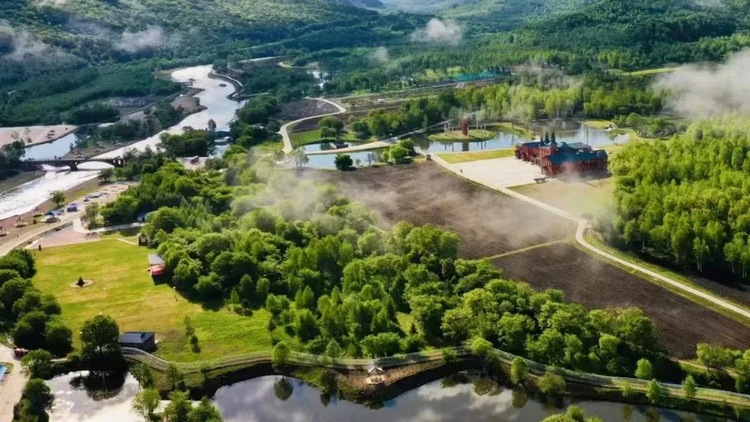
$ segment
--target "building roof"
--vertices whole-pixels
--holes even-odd
[[[561,164],[565,162],[571,162],[591,160],[607,159],[608,155],[606,151],[602,150],[597,150],[590,152],[580,152],[576,154],[561,154],[557,153],[548,156],[544,158],[548,160],[553,164]]]
[[[148,255],[149,265],[153,266],[160,265],[164,265],[165,263],[161,256],[157,254],[150,254]]]
[[[125,332],[120,336],[119,341],[120,343],[131,344],[141,344],[145,343],[155,336],[155,332]]]

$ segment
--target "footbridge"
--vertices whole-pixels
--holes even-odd
[[[117,167],[123,167],[125,161],[122,157],[108,158],[87,158],[83,157],[81,158],[73,158],[67,159],[63,158],[41,159],[29,159],[22,162],[23,166],[27,168],[36,168],[42,165],[48,165],[58,167],[68,166],[72,171],[77,171],[80,164],[91,162],[105,163]]]

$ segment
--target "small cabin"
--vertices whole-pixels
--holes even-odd
[[[156,349],[155,332],[125,332],[120,337],[118,341],[121,347],[126,347],[133,348],[149,352]]]
[[[603,150],[595,150],[597,151],[583,152],[575,154],[561,154],[559,153],[547,156],[542,159],[540,164],[542,172],[545,176],[553,176],[565,173],[576,173],[581,174],[591,172],[602,172],[607,170],[608,156],[607,152]]]
[[[148,254],[149,267],[149,271],[152,277],[164,275],[164,271],[165,263],[161,256],[157,254]]]

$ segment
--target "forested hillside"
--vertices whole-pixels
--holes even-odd
[[[66,113],[89,102],[112,96],[160,96],[176,89],[174,85],[154,79],[153,72],[158,69],[190,64],[207,63],[232,55],[238,58],[283,53],[288,49],[314,50],[361,45],[381,45],[414,29],[407,21],[400,32],[391,30],[395,22],[402,22],[402,16],[381,17],[377,12],[355,9],[351,5],[378,6],[373,1],[277,0],[205,0],[183,1],[145,0],[44,2],[24,0],[0,1],[0,93],[0,127],[40,123],[57,123],[66,119]],[[275,49],[264,50],[263,45],[273,44]]]
[[[724,57],[726,53],[750,45],[747,0],[706,2],[702,3],[689,0],[602,0],[578,11],[531,25],[518,33],[512,41],[526,47],[541,47],[607,63],[612,67],[632,67],[655,66],[665,63],[716,60]]]
[[[467,30],[472,33],[493,32],[514,29],[520,27],[524,24],[536,20],[546,20],[562,13],[573,12],[600,0],[476,0],[472,1],[465,1],[453,8],[445,10],[443,16],[453,18],[467,23]]]

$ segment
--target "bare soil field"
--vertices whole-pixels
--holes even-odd
[[[282,105],[280,116],[283,120],[292,121],[316,115],[335,113],[338,109],[332,105],[322,101],[307,99],[300,100]]]
[[[380,225],[386,229],[402,219],[420,225],[430,223],[457,233],[461,240],[459,255],[464,258],[479,258],[493,256],[522,248],[565,238],[574,232],[574,226],[569,221],[529,205],[453,176],[431,163],[361,169],[351,172],[325,171],[304,171],[324,181],[336,183],[344,195],[362,203],[378,212]]]
[[[495,259],[493,263],[504,270],[507,276],[512,279],[526,281],[536,289],[558,289],[564,291],[567,300],[581,304],[589,308],[626,307],[639,307],[650,316],[656,325],[660,340],[670,353],[679,358],[690,358],[695,356],[696,345],[703,341],[743,350],[750,347],[750,327],[702,306],[616,267],[596,259],[568,244],[562,243],[539,248]]]

